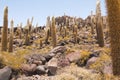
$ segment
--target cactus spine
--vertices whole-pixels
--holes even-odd
[[[52,43],[53,47],[56,47],[57,42],[56,37],[56,28],[55,23],[55,19],[56,18],[52,17],[52,27],[51,25],[52,29],[51,27],[52,39]]]
[[[108,20],[110,32],[111,42],[111,53],[113,65],[113,74],[117,76],[120,76],[120,0],[106,0],[106,3],[108,15]]]
[[[11,20],[11,25],[10,34],[9,45],[8,52],[13,52],[13,20]]]
[[[8,29],[8,7],[5,7],[4,12],[4,18],[3,25],[2,38],[2,44],[1,51],[7,51],[7,43],[8,39],[7,41]]]
[[[100,5],[100,1],[98,0],[97,3],[96,16],[96,22],[97,20],[96,25],[96,29],[97,35],[98,43],[100,47],[104,47],[104,41],[103,32],[102,25],[101,14]]]

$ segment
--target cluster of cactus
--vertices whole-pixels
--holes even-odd
[[[96,30],[98,43],[100,47],[104,47],[104,41],[103,30],[102,26],[103,28],[102,21],[101,17],[102,19],[101,14],[100,5],[100,1],[98,0],[97,2],[96,15]]]
[[[2,44],[1,51],[7,51],[7,47],[8,39],[7,34],[8,36],[8,7],[5,7],[4,12],[3,24],[2,37]]]
[[[112,58],[113,70],[113,74],[117,76],[120,76],[120,0],[106,0],[107,11],[108,15],[108,20],[110,32],[111,42],[110,40],[111,46],[111,54]]]

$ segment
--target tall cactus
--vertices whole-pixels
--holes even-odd
[[[12,19],[11,22],[11,27],[10,32],[9,45],[8,52],[13,52],[13,27],[14,23]]]
[[[77,33],[78,35],[77,29],[77,25],[75,25],[74,27],[73,38],[74,36],[75,45],[77,42]]]
[[[111,53],[113,65],[113,74],[119,76],[120,76],[120,0],[106,0],[107,11],[108,15],[109,30],[110,31],[111,43],[110,41],[111,45]]]
[[[100,47],[104,47],[104,42],[103,31],[102,26],[101,13],[100,6],[100,2],[101,1],[97,0],[97,4],[96,15],[96,27],[97,37],[98,43]]]
[[[56,28],[55,23],[55,19],[56,18],[52,17],[52,24],[51,28],[52,38],[52,43],[53,47],[56,47],[57,42],[56,35]]]
[[[50,33],[49,34],[50,30],[48,26],[46,29],[46,33],[45,42],[47,44],[49,39]]]
[[[26,32],[25,37],[25,45],[27,45],[28,47],[30,40],[29,30],[27,29],[25,29],[25,34]]]
[[[4,16],[3,25],[2,38],[2,44],[1,51],[7,51],[7,43],[8,39],[7,41],[8,29],[8,7],[5,7],[4,12]]]
[[[94,27],[93,16],[93,11],[91,11],[91,19],[90,17],[91,25],[91,34],[94,34]]]
[[[30,40],[30,36],[29,33],[30,35],[29,30],[29,18],[27,21],[27,26],[25,28],[25,45],[29,45]]]

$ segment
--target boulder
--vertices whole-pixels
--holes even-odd
[[[99,58],[97,57],[93,57],[89,59],[86,64],[86,68],[87,68],[91,67],[89,66],[96,62],[96,60]]]
[[[31,54],[29,55],[28,55],[24,58],[26,59],[28,64],[34,64],[36,62],[42,62],[42,64],[45,64],[46,60],[45,57],[40,54]]]
[[[90,58],[93,57],[99,57],[99,56],[101,52],[100,50],[96,50],[94,51],[90,54]]]
[[[73,52],[71,54],[70,52],[67,56],[66,54],[66,57],[70,62],[77,62],[80,58],[80,52]]]
[[[58,67],[57,63],[58,65],[58,59],[57,58],[53,58],[47,63],[48,71],[48,75],[55,75]]]
[[[47,71],[45,65],[39,65],[38,67],[37,65],[36,72],[36,73],[40,75],[41,74],[45,74]]]
[[[56,47],[50,51],[50,53],[54,53],[55,54],[59,53],[63,53],[68,50],[67,49],[65,46],[58,46]]]
[[[30,73],[30,75],[34,73],[36,71],[37,65],[35,64],[22,64],[21,68],[23,72],[29,75]]]
[[[58,66],[63,67],[69,66],[70,64],[70,63],[68,59],[64,57],[60,57],[58,60]]]
[[[103,73],[106,74],[110,75],[113,74],[112,68],[112,64],[108,64],[110,65],[105,65],[103,69]]]
[[[2,69],[0,69],[0,80],[10,80],[10,77],[12,73],[12,71],[10,67],[7,66]]]

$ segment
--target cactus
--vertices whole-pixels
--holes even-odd
[[[52,17],[52,24],[51,28],[52,38],[52,42],[53,48],[56,47],[57,42],[56,35],[56,28],[55,23],[55,19],[56,18]]]
[[[27,21],[27,26],[25,28],[25,45],[29,45],[30,40],[29,29],[29,18]]]
[[[91,10],[91,21],[90,19],[91,23],[91,34],[94,34],[94,27],[93,16],[93,12]]]
[[[42,47],[42,39],[40,39],[40,50]]]
[[[120,0],[106,0],[107,11],[108,15],[108,21],[109,25],[108,23],[109,27],[110,35],[111,39],[110,44],[111,42],[111,53],[113,65],[113,74],[117,76],[120,76]]]
[[[74,27],[73,38],[74,36],[75,45],[77,42],[77,33],[78,35],[77,29],[77,25],[75,25]]]
[[[48,27],[46,30],[46,35],[45,42],[47,45],[48,41],[50,34],[50,29]]]
[[[20,28],[20,32],[19,37],[21,40],[22,36],[22,23],[20,23],[20,27],[18,28]]]
[[[25,45],[29,45],[30,39],[29,30],[27,29],[25,29],[25,34],[26,32],[25,37]]]
[[[104,47],[104,41],[103,32],[102,25],[101,14],[100,5],[100,1],[98,0],[97,3],[96,15],[96,19],[97,23],[96,21],[96,27],[97,37],[98,43],[100,47]]]
[[[1,51],[7,51],[7,44],[8,38],[7,40],[8,30],[8,7],[5,7],[4,12],[4,16],[3,25],[2,38],[2,44]]]
[[[32,25],[34,17],[33,16],[30,23],[29,21],[29,31],[30,35],[33,30],[33,26]]]
[[[13,52],[13,23],[14,23],[12,19],[11,21],[11,25],[10,34],[9,45],[8,52]]]
[[[68,27],[64,26],[64,37],[68,36],[67,35],[67,28]]]

